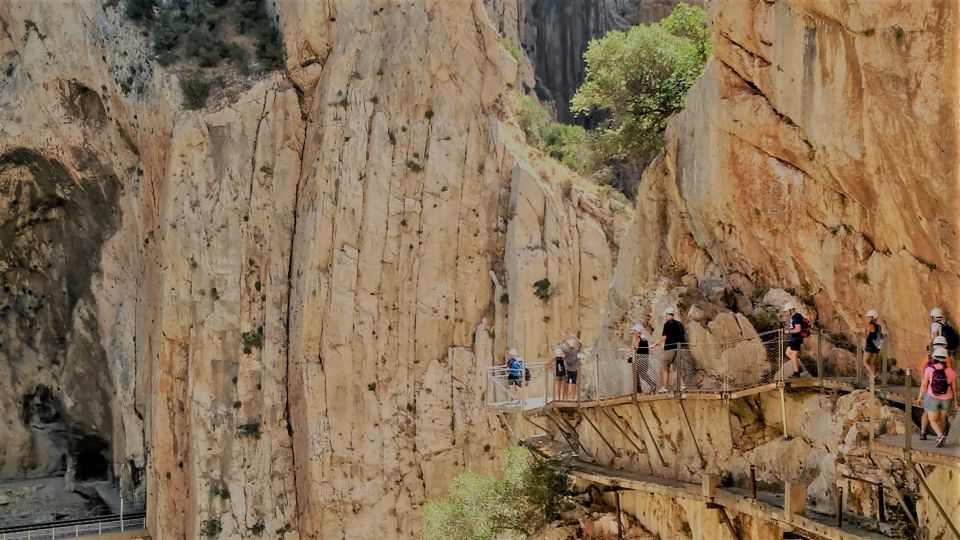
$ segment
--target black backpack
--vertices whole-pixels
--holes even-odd
[[[956,350],[960,344],[960,336],[954,328],[947,322],[944,320],[941,324],[941,334],[947,341],[947,348],[950,352]]]
[[[939,396],[947,394],[949,387],[947,374],[946,373],[946,369],[938,369],[934,368],[931,379],[930,387],[932,395]]]

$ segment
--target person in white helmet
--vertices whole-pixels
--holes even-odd
[[[924,409],[929,417],[929,422],[937,437],[937,447],[943,447],[947,436],[946,429],[947,415],[952,405],[957,403],[956,372],[947,366],[947,350],[941,347],[936,347],[933,352],[933,366],[926,368],[923,375],[920,391],[916,401],[917,405],[923,405]]]
[[[554,351],[555,370],[554,389],[554,399],[560,400],[564,398],[564,390],[566,382],[566,373],[564,365],[564,352],[561,348],[557,347]]]
[[[933,345],[923,357],[918,365],[918,371],[921,382],[927,368],[935,367],[932,351],[937,348],[945,348],[947,344],[946,338],[942,336],[936,336],[933,341]],[[921,421],[920,440],[927,440],[927,429],[929,425],[929,416],[926,410],[923,410],[921,414]],[[952,357],[947,356],[947,367],[954,370],[954,362]]]
[[[513,348],[508,350],[508,356],[505,364],[507,368],[507,380],[509,385],[521,386],[523,375],[523,368],[521,360],[518,355],[517,349]]]
[[[875,376],[876,360],[881,348],[883,339],[882,329],[878,321],[878,311],[871,309],[866,314],[866,324],[864,332],[865,344],[864,342],[863,364],[867,372],[872,379]]]
[[[943,317],[942,310],[937,307],[931,309],[930,314],[930,333],[931,341],[937,337],[942,335],[942,325]]]
[[[945,338],[947,342],[946,349],[951,357],[955,356],[959,344],[960,346],[960,337],[956,329],[945,320],[942,310],[939,308],[933,308],[930,313],[931,324],[930,327],[931,341],[940,335]]]
[[[644,334],[641,325],[635,324],[630,328],[632,336],[631,347],[633,354],[628,360],[628,363],[633,363],[635,374],[636,393],[643,393],[643,389],[642,382],[646,382],[649,386],[651,391],[657,388],[656,382],[649,377],[649,343]]]
[[[791,360],[793,371],[792,376],[799,375],[804,370],[799,357],[803,341],[804,325],[804,317],[797,309],[796,303],[789,301],[783,305],[783,312],[788,316],[786,356]]]
[[[580,364],[580,360],[579,356],[582,346],[578,338],[572,335],[563,334],[559,346],[564,356],[563,362],[565,371],[564,382],[563,395],[562,399],[570,400],[576,398],[577,392],[578,373]]]
[[[661,361],[662,361],[660,381],[658,392],[667,392],[669,385],[670,369],[677,361],[679,352],[686,340],[685,329],[683,323],[676,319],[676,310],[671,307],[663,311],[666,318],[663,326],[659,344],[662,349]],[[680,379],[680,366],[678,364],[677,369],[677,375]],[[680,389],[684,389],[683,384]]]

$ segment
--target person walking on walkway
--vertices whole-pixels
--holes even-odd
[[[947,349],[938,346],[933,353],[934,365],[925,369],[919,394],[916,401],[918,405],[922,404],[929,417],[929,422],[937,437],[937,447],[942,447],[946,439],[946,419],[952,404],[956,404],[957,397],[956,378],[956,372],[947,366]]]
[[[554,351],[555,374],[554,383],[554,399],[562,400],[564,395],[566,373],[564,365],[564,350],[558,347]]]
[[[865,344],[864,342],[863,364],[871,379],[875,378],[876,362],[882,344],[883,336],[882,329],[878,321],[878,311],[870,309],[866,315],[866,324],[864,332]]]
[[[677,315],[675,309],[671,307],[666,309],[664,313],[666,319],[663,326],[659,344],[662,349],[662,353],[661,357],[662,361],[660,383],[660,387],[656,390],[659,392],[666,392],[669,384],[670,370],[673,365],[679,361],[679,352],[683,344],[686,340],[684,325],[674,317]],[[677,364],[677,372],[678,382],[681,377],[679,364]],[[681,389],[685,389],[685,386],[681,384]]]
[[[518,355],[517,349],[511,348],[508,352],[508,356],[505,363],[507,370],[507,380],[508,386],[517,386],[521,401],[523,398],[523,384],[524,368],[522,360]]]
[[[636,393],[644,393],[642,382],[646,382],[652,391],[656,389],[656,382],[651,379],[649,375],[649,369],[650,365],[649,356],[649,343],[643,333],[642,327],[638,324],[634,324],[631,328],[632,337],[631,348],[633,352],[632,357],[627,361],[634,364]]]
[[[937,337],[942,337],[946,339],[946,343],[945,347],[950,357],[955,357],[957,349],[960,344],[960,336],[955,328],[944,318],[941,308],[933,308],[930,313],[931,323],[930,329],[931,341]]]
[[[783,310],[787,315],[789,322],[786,330],[788,339],[786,349],[786,356],[791,360],[793,371],[791,376],[796,376],[801,374],[803,367],[800,361],[800,352],[803,342],[805,330],[804,327],[806,323],[803,315],[799,312],[795,303],[789,300],[783,307]]]
[[[563,339],[559,347],[563,353],[563,362],[565,374],[564,378],[563,399],[574,399],[577,395],[578,372],[580,363],[579,354],[581,350],[581,342],[574,336],[562,335]]]
[[[933,341],[933,345],[923,357],[920,362],[918,371],[921,382],[927,368],[934,367],[934,358],[931,350],[941,347],[945,349],[947,341],[945,337],[941,336],[936,336]],[[924,409],[921,414],[921,421],[920,440],[927,440],[927,429],[929,425],[929,416]],[[949,356],[948,351],[947,363],[947,367],[955,370],[953,358]]]

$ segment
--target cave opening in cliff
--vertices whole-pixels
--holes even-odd
[[[21,464],[17,467],[3,469],[0,480],[63,474],[65,460],[77,465],[77,478],[107,478],[109,439],[113,432],[111,399],[114,394],[106,353],[100,339],[99,319],[91,285],[100,268],[100,255],[104,242],[114,233],[118,219],[119,180],[87,149],[76,149],[67,163],[32,149],[16,148],[0,154],[0,348],[0,380],[10,381],[10,393],[21,397],[19,422],[8,430],[8,448],[22,448],[21,455],[7,455]]]
[[[75,479],[79,481],[102,480],[108,479],[109,469],[109,462],[107,456],[109,446],[107,442],[98,436],[86,434],[77,438],[73,443],[71,452],[73,456],[75,467]]]

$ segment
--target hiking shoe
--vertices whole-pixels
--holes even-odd
[[[664,393],[668,392],[667,388],[663,387],[659,387],[657,390],[657,393]]]
[[[936,447],[939,448],[943,447],[945,443],[946,439],[946,435],[944,434],[942,435],[941,435],[937,438]]]
[[[680,387],[681,392],[682,391],[685,391],[687,388],[687,386],[682,384]]]
[[[927,434],[925,431],[921,433],[919,439],[924,441],[928,440]]]

